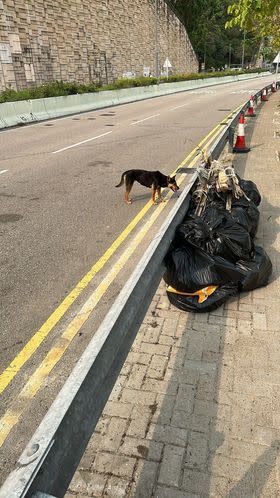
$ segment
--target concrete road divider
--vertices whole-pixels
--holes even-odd
[[[33,100],[27,100],[23,101],[11,102],[4,103],[0,105],[0,128],[6,128],[18,125],[30,124],[30,123],[39,121],[49,119],[49,116],[46,110],[44,100],[46,99],[35,99]]]
[[[17,109],[15,104],[18,104],[19,102],[13,103],[15,102],[9,102],[1,104],[0,111],[0,119],[2,124],[3,122],[3,128],[5,128],[23,124],[23,122],[20,118],[20,117],[17,113]],[[26,122],[30,122],[32,121],[28,121]]]
[[[32,114],[35,119],[32,121],[40,121],[44,120],[49,119],[49,115],[46,108],[45,101],[48,99],[35,99],[30,101],[31,103],[31,110]]]
[[[152,85],[144,87],[135,87],[131,88],[73,95],[21,101],[9,102],[0,104],[0,128],[8,128],[14,126],[28,124],[35,122],[89,111],[112,106],[146,99],[189,90],[205,87],[212,86],[254,78],[262,76],[267,76],[271,73],[267,72],[262,74],[257,73],[218,77],[168,83],[163,83],[159,85]]]

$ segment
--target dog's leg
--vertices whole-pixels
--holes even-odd
[[[156,198],[157,188],[154,187],[154,185],[152,185],[152,198],[153,204],[157,204]]]
[[[132,182],[126,179],[125,186],[125,190],[124,199],[127,204],[131,204],[133,199],[129,198],[129,194],[132,188],[134,182],[132,180]]]
[[[157,194],[158,202],[164,202],[164,200],[161,195],[161,187],[157,187]]]

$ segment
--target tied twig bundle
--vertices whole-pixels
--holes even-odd
[[[195,215],[199,216],[203,213],[207,204],[207,200],[210,192],[225,193],[227,194],[226,203],[226,209],[231,212],[232,202],[233,198],[239,199],[243,196],[248,199],[246,195],[241,188],[232,163],[233,159],[233,155],[231,154],[224,155],[221,160],[213,160],[206,149],[199,148],[202,158],[197,168],[198,176],[198,182],[195,190],[193,193],[193,199],[196,205]]]

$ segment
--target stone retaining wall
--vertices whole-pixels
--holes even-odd
[[[194,72],[198,69],[197,59],[183,25],[163,0],[79,0],[0,0],[0,90],[9,87],[20,89],[54,80],[85,82],[109,83],[123,76],[156,74],[157,52],[161,72],[165,61],[167,57],[171,63],[173,73]]]

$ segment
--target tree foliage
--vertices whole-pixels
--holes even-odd
[[[225,30],[225,23],[230,20],[228,13],[228,8],[233,0],[169,0],[183,21],[193,46],[198,56],[200,63],[205,62],[207,68],[213,67],[217,68],[224,67],[230,63],[235,65],[241,63],[243,47],[243,32],[238,26],[234,26],[229,30]],[[259,46],[259,41],[255,34],[246,35],[245,65],[252,62]]]
[[[267,37],[266,41],[276,49],[279,50],[280,46],[280,5],[279,0],[238,0],[228,6],[228,13],[230,17],[226,24],[226,27],[238,26],[242,29],[255,33],[262,37]]]

